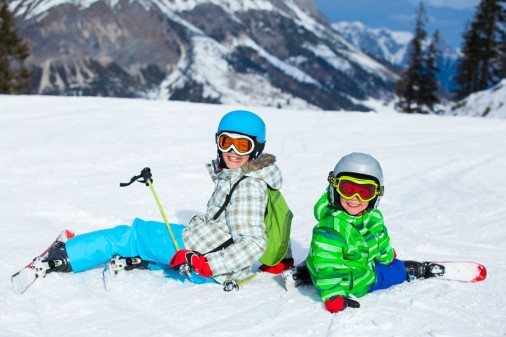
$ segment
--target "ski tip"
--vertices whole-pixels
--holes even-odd
[[[65,235],[67,239],[70,239],[74,237],[75,235],[76,234],[72,231],[67,229],[65,230],[64,231]]]
[[[479,282],[485,280],[487,276],[487,272],[486,267],[480,264],[479,263],[477,267],[478,269],[478,275],[470,282]]]

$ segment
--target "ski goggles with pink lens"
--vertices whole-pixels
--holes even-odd
[[[254,143],[253,139],[245,135],[227,132],[223,132],[218,135],[217,140],[218,149],[223,152],[229,152],[232,148],[238,155],[247,155],[253,152],[255,147],[255,143]]]
[[[360,201],[364,202],[368,202],[372,200],[377,196],[382,196],[384,193],[384,187],[377,184],[374,180],[366,179],[362,179],[356,178],[349,176],[341,176],[337,178],[333,176],[332,170],[329,174],[328,181],[335,189],[339,195],[348,200],[352,199],[356,196]]]

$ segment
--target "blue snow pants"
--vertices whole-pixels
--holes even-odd
[[[66,243],[66,248],[70,264],[74,272],[79,272],[93,268],[104,264],[113,256],[117,254],[123,257],[134,257],[139,256],[146,261],[153,262],[150,266],[153,269],[163,269],[170,272],[169,261],[176,251],[174,244],[164,222],[148,221],[137,218],[133,221],[132,226],[122,225],[113,228],[100,230],[87,233],[81,235],[77,235]],[[180,249],[184,249],[184,243],[182,239],[182,232],[185,227],[183,225],[171,224],[171,228]],[[198,283],[217,282],[210,278],[204,278],[192,272],[191,281]],[[179,272],[173,272],[174,276],[179,276]]]
[[[402,283],[406,280],[406,270],[402,261],[397,259],[393,259],[395,260],[389,265],[384,265],[376,262],[375,265],[377,279],[376,284],[370,286],[369,293],[377,290],[384,289],[388,288],[394,285]]]

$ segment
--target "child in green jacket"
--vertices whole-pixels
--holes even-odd
[[[314,207],[315,218],[319,221],[313,230],[312,240],[307,259],[307,265],[312,281],[319,293],[328,311],[336,313],[348,307],[359,307],[359,303],[349,297],[361,297],[370,292],[380,289],[384,289],[409,279],[406,270],[410,270],[414,277],[423,277],[425,272],[423,264],[411,261],[403,262],[395,258],[395,253],[391,245],[389,236],[383,220],[383,215],[377,208],[380,199],[384,192],[382,168],[372,156],[362,153],[351,153],[342,158],[328,176],[329,186]]]

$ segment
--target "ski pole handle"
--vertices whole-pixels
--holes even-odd
[[[153,181],[151,171],[149,167],[145,167],[140,174],[135,176],[131,178],[130,182],[126,183],[120,183],[120,187],[130,186],[133,182],[137,181],[143,183],[147,186],[149,186],[152,193],[154,197],[170,235],[176,251],[180,250],[179,246],[175,237],[172,231],[162,206],[155,191],[152,183]]]
[[[120,183],[120,187],[125,187],[131,185],[133,182],[138,181],[138,182],[146,184],[146,186],[150,186],[148,184],[153,181],[151,171],[149,167],[145,167],[141,172],[139,175],[133,176],[129,182],[127,183]]]

